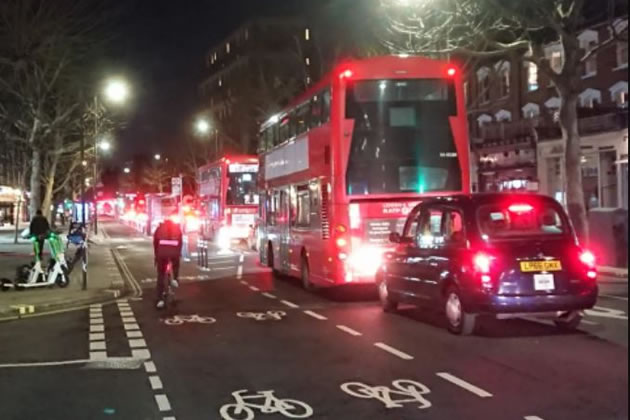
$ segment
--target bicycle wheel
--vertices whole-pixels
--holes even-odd
[[[358,398],[367,399],[371,399],[375,398],[371,387],[365,384],[357,382],[352,382],[341,385],[341,389],[346,393],[354,397]]]
[[[202,324],[212,324],[216,322],[216,319],[211,317],[202,317],[198,316],[196,321]]]
[[[163,322],[167,325],[172,326],[182,325],[184,322],[183,320],[176,318],[168,318]]]
[[[68,286],[70,281],[69,272],[68,268],[66,266],[62,266],[61,268],[62,272],[58,277],[57,275],[56,283],[58,287],[63,288],[67,287]]]
[[[255,416],[253,410],[248,407],[244,406],[240,406],[237,404],[229,404],[221,407],[220,411],[221,417],[225,420],[253,420]]]
[[[313,410],[310,406],[303,402],[297,400],[289,399],[283,399],[279,405],[279,412],[286,417],[293,418],[307,418],[313,416]]]

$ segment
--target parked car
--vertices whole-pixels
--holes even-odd
[[[406,221],[402,234],[392,233],[389,240],[397,244],[395,251],[388,253],[376,279],[381,302],[385,311],[395,311],[401,302],[443,308],[449,331],[458,334],[472,334],[479,315],[489,315],[501,319],[526,316],[551,317],[559,328],[575,330],[582,320],[583,310],[594,307],[598,295],[597,274],[594,254],[580,246],[570,221],[562,206],[552,198],[531,194],[497,194],[458,195],[425,200],[411,211]]]

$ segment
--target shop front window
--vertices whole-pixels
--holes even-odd
[[[616,163],[617,159],[617,153],[613,150],[600,153],[601,190],[601,206],[608,208],[617,208],[618,204],[617,187],[618,189],[617,167]]]

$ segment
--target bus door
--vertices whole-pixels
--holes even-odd
[[[284,272],[289,272],[290,268],[290,225],[291,221],[290,212],[290,200],[289,189],[283,189],[280,193],[280,212],[281,216],[278,220],[278,226],[277,224],[280,250],[279,254],[280,262],[280,270]]]

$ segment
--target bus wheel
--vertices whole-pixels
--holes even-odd
[[[301,259],[301,278],[302,284],[305,290],[310,291],[316,290],[314,284],[310,280],[310,270],[308,260],[304,254]]]

